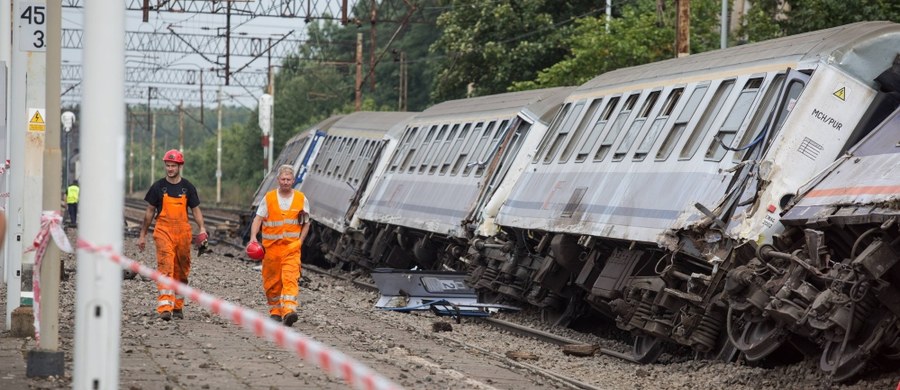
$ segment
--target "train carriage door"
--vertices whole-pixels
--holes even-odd
[[[763,113],[765,120],[761,126],[748,128],[740,145],[733,150],[746,151],[741,155],[746,159],[759,159],[769,147],[774,136],[779,132],[786,119],[793,110],[800,95],[810,80],[810,75],[796,70],[788,69],[783,78],[783,82],[778,83],[778,75],[773,83],[772,91],[779,87],[775,106],[769,105]]]
[[[798,99],[803,90],[808,83],[810,76],[799,71],[789,69],[783,74],[776,75],[766,92],[766,100],[760,104],[756,116],[765,120],[758,120],[756,117],[742,138],[741,146],[727,149],[739,152],[735,155],[742,154],[744,160],[758,160],[768,149],[774,136],[778,133],[795,106]],[[717,217],[723,222],[728,221],[736,211],[753,206],[755,197],[758,193],[758,175],[751,175],[751,170],[747,168],[752,165],[743,164],[739,170],[733,176],[726,193],[718,208],[721,212]],[[772,94],[777,91],[777,99],[771,99]]]
[[[517,117],[511,120],[504,120],[502,125],[504,132],[501,142],[497,146],[494,156],[486,163],[488,164],[478,198],[470,212],[468,220],[475,220],[478,212],[483,209],[485,203],[490,199],[497,187],[501,184],[514,160],[518,155],[523,143],[533,124],[532,122],[521,117]]]

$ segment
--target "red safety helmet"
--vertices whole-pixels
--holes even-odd
[[[179,164],[184,164],[184,159],[183,155],[178,149],[173,149],[166,152],[163,159],[164,162],[173,162]]]
[[[254,260],[260,261],[264,258],[265,250],[262,245],[257,242],[250,242],[246,248],[246,252],[249,257]]]

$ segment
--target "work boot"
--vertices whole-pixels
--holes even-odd
[[[291,326],[298,320],[298,316],[296,312],[290,312],[290,313],[284,316],[284,324],[289,327]]]
[[[165,321],[170,321],[172,318],[172,312],[170,311],[164,311],[159,313],[159,318]]]
[[[174,309],[172,314],[174,318],[178,319],[182,319],[184,318],[183,309]]]
[[[273,315],[275,314],[271,315],[270,314],[270,319],[277,322],[281,323],[282,321],[282,317],[278,315]]]

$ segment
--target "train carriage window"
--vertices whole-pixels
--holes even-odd
[[[568,113],[572,107],[572,103],[566,103],[557,114],[544,136],[533,158],[532,163],[537,163],[545,153],[551,139],[555,139],[556,132],[564,118]]]
[[[585,141],[582,145],[576,157],[576,162],[582,162],[587,158],[591,150],[593,150],[596,143],[606,126],[620,99],[619,97],[615,97],[605,100],[608,102],[593,127],[590,131]]]
[[[405,162],[410,149],[410,141],[415,135],[418,128],[417,127],[408,128],[399,141],[392,160],[390,168],[390,172],[395,172],[401,164],[401,162]]]
[[[479,158],[488,144],[494,129],[495,121],[490,121],[481,133],[477,144],[466,166],[463,171],[463,175],[466,176],[471,172],[473,168],[479,160]]]
[[[484,163],[477,165],[475,175],[477,176],[481,176],[485,169],[486,165],[490,163],[499,147],[499,144],[506,134],[509,121],[504,119],[498,126],[497,129],[489,146],[483,153],[478,161]]]
[[[691,159],[698,149],[701,141],[709,131],[714,120],[722,109],[723,105],[734,86],[736,80],[730,79],[721,83],[712,98],[707,107],[683,148],[680,154],[680,159]]]
[[[459,152],[460,148],[468,133],[469,126],[467,123],[459,132],[457,136],[451,136],[452,140],[452,146],[446,154],[442,161],[441,168],[439,174],[443,175],[447,173],[454,159]],[[459,127],[459,124],[455,124],[453,130],[454,134]]]
[[[633,157],[634,161],[642,161],[647,155],[661,132],[663,127],[669,119],[674,109],[683,93],[684,87],[671,90],[665,102],[656,118],[653,122],[650,128],[639,145]]]
[[[459,124],[454,124],[450,130],[447,136],[444,140],[441,147],[435,154],[433,162],[429,171],[429,174],[434,174],[437,170],[444,162],[448,153],[450,153],[451,146],[450,148],[451,143],[456,139],[456,135],[458,131]]]
[[[654,91],[649,94],[637,116],[633,121],[616,151],[613,157],[613,161],[621,161],[628,152],[636,139],[641,129],[652,111],[661,91]]]
[[[476,125],[475,130],[469,132],[472,123],[467,123],[463,128],[460,139],[463,140],[463,144],[459,151],[458,155],[454,153],[451,157],[455,156],[456,160],[452,165],[452,169],[450,173],[451,176],[455,176],[460,170],[467,160],[471,149],[471,146],[478,134],[480,123]]]
[[[785,79],[785,74],[777,74],[765,89],[761,103],[758,106],[749,125],[737,145],[738,148],[745,148],[756,139],[763,130],[768,124],[769,118]],[[742,160],[747,150],[739,150],[734,154],[733,161],[737,162]]]
[[[410,161],[416,150],[415,144],[413,142],[417,134],[418,127],[412,128],[412,130],[408,138],[403,142],[401,151],[396,153],[403,156],[401,162],[397,165],[397,169],[401,170],[405,167],[409,165]]]
[[[433,128],[439,128],[435,137],[431,141],[427,148],[423,148],[424,156],[420,161],[420,165],[418,170],[419,174],[425,172],[433,160],[436,153],[446,133],[448,125],[442,125],[444,126],[437,125]]]
[[[656,161],[662,161],[668,159],[675,146],[678,142],[685,129],[698,108],[708,89],[709,85],[708,83],[694,88],[689,99],[683,108],[671,130],[670,130],[655,157]]]
[[[421,164],[419,169],[419,173],[422,173],[426,171],[430,165],[435,164],[436,155],[440,153],[440,148],[445,138],[447,131],[449,125],[445,124],[440,127],[437,135],[427,150],[429,150],[423,159],[422,158]]]
[[[757,77],[748,80],[740,93],[736,102],[715,137],[710,144],[705,155],[706,159],[712,161],[721,161],[727,151],[723,146],[731,146],[739,129],[744,122],[750,109],[758,94],[763,81],[763,77]]]
[[[424,140],[420,143],[417,142],[418,145],[416,154],[412,160],[410,165],[408,168],[408,173],[413,173],[418,166],[420,161],[425,157],[428,146],[435,134],[438,126],[431,126],[425,134]],[[424,132],[424,126],[423,129]]]
[[[568,113],[556,130],[555,134],[552,135],[552,139],[545,155],[543,159],[543,163],[550,163],[554,158],[561,147],[564,141],[567,137],[575,121],[581,113],[585,103],[583,100],[576,103],[572,109]]]
[[[559,162],[566,162],[579,144],[589,124],[594,118],[594,116],[599,109],[603,100],[602,98],[598,98],[592,101],[585,114],[582,118],[566,145],[560,157]]]
[[[627,98],[620,111],[613,122],[610,126],[610,130],[603,139],[599,148],[595,154],[593,160],[596,161],[602,161],[608,153],[633,110],[640,95],[640,93],[636,93],[631,95]]]
[[[338,175],[338,179],[349,178],[350,172],[353,168],[353,163],[356,162],[356,155],[359,151],[357,147],[359,139],[355,139],[350,142],[350,147],[343,159],[344,172]]]

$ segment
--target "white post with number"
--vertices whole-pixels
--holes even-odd
[[[24,202],[25,199],[41,199],[43,192],[43,159],[46,124],[45,118],[46,28],[46,3],[42,1],[14,1],[12,19],[13,42],[10,69],[10,130],[9,157],[10,161],[8,223],[6,242],[8,259],[6,325],[9,330],[12,311],[21,304],[23,273],[34,271],[30,269],[34,262],[34,252],[23,254],[24,244],[35,238],[40,226],[41,202]]]

